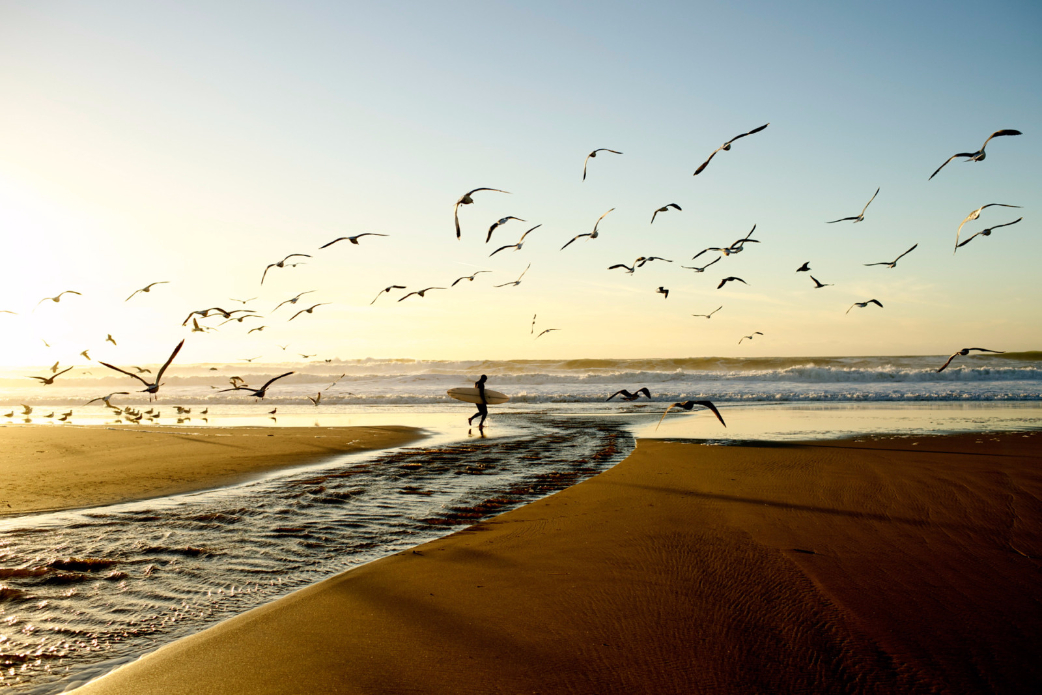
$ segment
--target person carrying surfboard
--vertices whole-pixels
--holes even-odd
[[[483,374],[478,381],[474,383],[481,401],[477,404],[477,412],[468,419],[468,424],[472,424],[473,419],[480,415],[481,418],[478,426],[479,430],[483,429],[484,422],[488,415],[487,402],[485,392],[485,383],[487,380],[487,376]]]

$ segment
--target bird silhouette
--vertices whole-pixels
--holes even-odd
[[[707,400],[694,401],[690,400],[689,401],[674,403],[667,408],[655,429],[657,430],[665,416],[674,408],[678,407],[686,411],[691,411],[694,406],[700,406],[709,409],[717,418],[726,429],[726,424],[716,406],[711,402]]]
[[[693,175],[697,176],[705,169],[716,154],[721,151],[730,151],[732,144],[738,140],[745,137],[759,132],[768,127],[769,123],[747,132],[739,135],[726,142],[714,151],[705,162],[697,168]]]
[[[141,293],[149,293],[151,290],[151,288],[159,284],[169,284],[169,281],[161,281],[155,282],[149,284],[145,287],[134,291],[125,301],[126,302],[133,298],[136,294]]]
[[[509,192],[503,190],[491,188],[476,188],[466,193],[457,200],[454,210],[454,215],[456,235],[458,240],[461,238],[461,232],[458,215],[459,206],[473,204],[472,194],[482,191],[488,191],[499,192],[509,194]]]
[[[642,387],[632,393],[625,389],[621,389],[608,397],[605,401],[611,401],[616,396],[620,396],[622,400],[627,401],[637,400],[642,393],[649,399],[651,398],[650,390],[646,387]]]
[[[1004,354],[1004,351],[998,351],[982,348],[972,347],[974,348],[964,348],[952,354],[944,364],[937,371],[938,373],[945,370],[954,359],[958,356],[967,356],[972,351],[986,352],[1000,354]]]
[[[928,179],[931,180],[942,169],[955,158],[962,157],[967,158],[967,161],[980,161],[984,160],[986,156],[985,151],[986,146],[991,139],[996,137],[1022,135],[1020,131],[1012,129],[1002,129],[991,134],[977,152],[969,153],[958,153],[953,155],[934,171]]]
[[[249,395],[262,399],[265,397],[267,390],[275,381],[295,373],[291,371],[275,377],[266,382],[258,389],[253,389],[246,386],[238,386],[231,389],[225,389],[217,392],[223,392],[244,390],[250,392]]]
[[[680,206],[674,203],[671,203],[666,205],[655,210],[651,219],[651,223],[652,225],[658,213],[663,212],[667,212],[671,208],[681,211],[682,209]]]
[[[601,148],[597,149],[588,154],[584,162],[583,181],[585,181],[587,174],[587,166],[589,159],[596,158],[598,152],[608,152],[620,155],[624,153],[606,148]]]
[[[320,249],[324,249],[337,243],[340,241],[346,240],[355,245],[359,245],[358,239],[365,236],[378,236],[385,237],[390,235],[375,233],[363,233],[353,236],[340,237],[319,247]]]

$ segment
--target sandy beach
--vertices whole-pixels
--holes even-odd
[[[76,692],[92,694],[193,693],[400,693],[929,692],[1033,692],[1042,686],[1036,648],[1042,643],[1042,594],[1038,582],[1042,559],[1042,435],[1033,432],[908,438],[878,437],[813,443],[730,446],[643,440],[625,462],[574,487],[425,545],[358,568],[176,642]]]
[[[422,438],[420,431],[409,427],[277,428],[271,427],[231,428],[189,427],[64,427],[8,425],[0,429],[0,516],[89,507],[170,495],[225,486],[271,470],[319,462],[339,454],[397,446]]]

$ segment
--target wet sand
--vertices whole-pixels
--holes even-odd
[[[167,693],[789,693],[1040,692],[1042,683],[1042,476],[1042,432],[718,447],[646,440],[620,465],[579,485],[439,540],[350,571],[174,643],[76,692],[95,695]]]
[[[236,483],[272,470],[318,462],[343,453],[399,446],[422,438],[420,430],[408,427],[278,428],[269,427],[243,428],[134,426],[117,427],[35,426],[8,425],[0,429],[0,516],[97,506],[208,489]]]

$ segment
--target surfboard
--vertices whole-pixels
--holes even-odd
[[[454,399],[469,403],[477,404],[481,402],[478,389],[473,387],[462,387],[449,389],[446,394]],[[487,403],[491,405],[496,405],[508,402],[510,397],[497,391],[485,389],[485,398]]]

